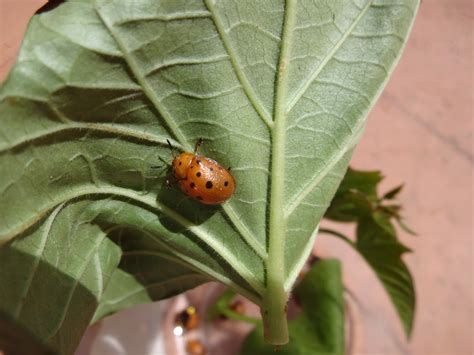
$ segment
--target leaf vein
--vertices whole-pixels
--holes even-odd
[[[309,87],[319,75],[325,67],[326,65],[332,58],[352,32],[359,23],[365,14],[372,4],[373,0],[369,0],[354,21],[349,27],[339,40],[329,52],[319,65],[315,67],[313,72],[304,83],[304,84],[300,86],[293,97],[290,101],[288,105],[287,112],[290,112]]]
[[[259,116],[269,129],[271,129],[273,125],[270,115],[266,110],[258,99],[257,95],[244,73],[241,69],[241,65],[238,61],[237,56],[222,22],[217,14],[212,1],[204,0],[207,7],[210,12],[218,33],[228,54],[235,74],[240,82],[247,97]]]

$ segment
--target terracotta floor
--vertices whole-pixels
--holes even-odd
[[[343,244],[325,237],[318,239],[316,247],[321,254],[337,256],[344,260],[345,279],[350,289],[358,295],[363,305],[362,312],[363,354],[473,354],[474,315],[473,310],[473,172],[474,158],[472,142],[473,122],[473,34],[474,2],[470,0],[424,0],[405,54],[380,100],[371,114],[366,132],[354,156],[352,166],[361,169],[381,169],[387,178],[383,186],[388,187],[404,182],[406,186],[401,196],[408,223],[419,233],[417,237],[403,235],[403,239],[415,252],[405,257],[414,275],[418,297],[418,308],[412,340],[404,341],[400,326],[386,296],[365,264]],[[12,64],[28,18],[43,1],[23,0],[0,0],[0,80],[4,77]]]

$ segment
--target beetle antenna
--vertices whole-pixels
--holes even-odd
[[[200,137],[196,143],[194,151],[195,155],[196,154],[199,148],[203,143],[203,139],[201,138]]]
[[[166,140],[167,142],[171,152],[172,157],[175,158],[176,158],[176,156],[173,148],[169,140],[167,138]]]

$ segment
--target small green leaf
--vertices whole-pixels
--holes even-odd
[[[295,295],[301,303],[301,313],[294,319],[289,322],[290,341],[289,345],[281,347],[277,353],[282,355],[333,354],[344,354],[344,309],[343,290],[340,261],[334,260],[323,260],[314,264],[312,268],[305,276],[303,280],[295,289]],[[275,354],[275,349],[262,341],[263,326],[258,326],[249,336],[246,340],[241,351],[242,354]]]
[[[355,221],[362,217],[365,217],[371,214],[377,202],[377,187],[379,183],[383,178],[379,171],[361,171],[349,168],[346,173],[324,217],[337,221],[346,222]]]
[[[393,237],[394,238],[396,238],[396,231],[393,225],[390,220],[391,216],[388,214],[381,212],[377,211],[372,213],[371,217],[374,222],[381,228],[383,229],[385,233]]]
[[[392,189],[385,193],[382,197],[382,199],[392,199],[396,198],[399,193],[400,193],[404,186],[403,184],[400,185]]]
[[[398,216],[395,219],[402,230],[403,230],[409,234],[415,236],[418,234],[408,226],[407,225],[403,220],[402,218]]]
[[[348,191],[352,190],[356,190],[366,195],[369,199],[373,201],[377,198],[377,188],[378,184],[382,181],[383,177],[380,171],[365,171],[349,168],[346,173],[336,194],[343,194]]]

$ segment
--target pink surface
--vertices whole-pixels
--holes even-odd
[[[344,260],[345,280],[351,290],[357,294],[363,306],[361,324],[365,354],[472,354],[474,350],[472,337],[473,331],[473,244],[472,240],[473,186],[472,178],[474,157],[472,148],[473,104],[473,2],[469,0],[424,0],[405,53],[389,84],[370,116],[366,131],[352,161],[352,166],[359,169],[379,169],[388,177],[383,185],[387,188],[402,182],[406,184],[401,196],[408,223],[419,233],[417,237],[403,235],[403,239],[415,252],[405,257],[415,277],[418,300],[418,309],[412,338],[409,343],[404,340],[401,328],[383,290],[363,261],[341,242],[320,236],[316,244],[317,253],[336,256]],[[4,78],[12,64],[29,16],[45,1],[33,0],[0,0],[0,79]]]

